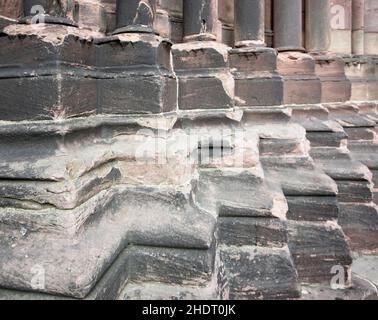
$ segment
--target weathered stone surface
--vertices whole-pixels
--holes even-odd
[[[214,264],[215,250],[199,250],[187,249],[189,250],[167,248],[137,247],[133,247],[129,249],[130,253],[130,261],[129,268],[130,278],[136,282],[144,281],[148,282],[152,281],[170,284],[193,285],[201,286],[207,284],[210,280]]]
[[[312,148],[313,147],[339,147],[343,141],[347,138],[347,135],[343,132],[332,132],[328,133],[324,132],[309,132],[308,131],[307,136],[311,143]]]
[[[346,128],[345,130],[348,136],[348,139],[351,140],[376,140],[377,135],[374,130],[367,128]]]
[[[288,159],[276,158],[278,159],[270,158],[261,159],[268,178],[280,184],[286,196],[329,196],[336,195],[337,191],[337,187],[334,181],[320,170],[314,166],[314,164],[307,159],[299,158]]]
[[[322,102],[341,102],[348,101],[351,96],[351,85],[350,81],[346,78],[345,73],[344,60],[340,57],[333,55],[315,54],[317,55],[313,55],[315,59],[315,71],[321,82]]]
[[[311,197],[288,196],[286,197],[288,204],[289,209],[288,212],[287,217],[289,220],[304,221],[322,221],[337,220],[339,212],[338,203],[336,197],[321,197],[317,196]]]
[[[148,190],[142,191],[121,189],[94,211],[79,233],[73,237],[56,234],[31,231],[24,227],[20,231],[16,225],[1,225],[2,240],[0,246],[2,253],[0,279],[2,287],[26,290],[32,290],[33,266],[42,266],[45,274],[45,287],[40,291],[82,298],[87,296],[105,270],[109,267],[117,255],[128,245],[147,245],[178,248],[191,248],[188,253],[198,254],[202,252],[206,255],[213,239],[214,219],[208,214],[199,210],[200,217],[193,213],[198,210],[190,205],[187,198],[182,194],[171,191],[164,193]],[[135,277],[143,278],[143,268],[135,266]],[[143,257],[153,255],[147,248],[145,253],[141,253],[140,263],[145,264]],[[176,259],[189,259],[191,265],[186,267],[180,262],[181,267],[190,271],[194,259],[185,257]],[[193,234],[199,235],[197,245],[193,241]],[[130,254],[138,258],[137,252],[130,248]],[[199,252],[192,249],[198,245]],[[207,272],[211,266],[206,264]],[[204,263],[202,259],[198,259],[199,263]],[[149,273],[148,277],[153,277],[153,273]],[[154,214],[162,215],[154,218]],[[166,250],[174,254],[171,249]],[[198,229],[193,231],[197,224]],[[186,218],[194,220],[189,222]],[[154,223],[159,220],[159,224]],[[187,237],[182,232],[187,233]]]
[[[260,177],[246,170],[240,171],[215,170],[211,169],[206,170],[202,169],[200,173],[198,192],[196,192],[196,199],[201,207],[210,212],[219,213],[220,216],[233,217],[272,217],[285,218],[287,209],[286,201],[281,190],[274,185],[265,181]]]
[[[9,90],[2,91],[0,97],[3,102],[1,106],[1,120],[53,119],[65,118],[92,114],[96,112],[96,81],[91,74],[90,67],[94,60],[91,38],[95,34],[88,31],[80,34],[76,28],[54,25],[47,25],[43,26],[38,24],[34,29],[27,26],[17,25],[8,26],[4,31],[7,35],[0,38],[1,44],[0,56],[4,64],[0,71],[0,80]],[[32,58],[38,56],[38,60]]]
[[[337,183],[339,192],[338,193],[338,198],[340,202],[363,202],[368,203],[372,201],[372,186],[371,182],[367,181],[342,181],[340,179]]]
[[[298,52],[283,52],[278,55],[278,72],[283,77],[284,83],[284,104],[294,104],[315,103],[319,103],[321,100],[321,86],[319,78],[315,74],[315,66],[313,58],[309,55]]]
[[[289,252],[287,248],[277,249],[249,246],[235,247],[220,246],[220,256],[225,268],[226,274],[229,281],[230,295],[230,299],[276,299],[295,298],[299,296],[299,289],[295,269]]]
[[[367,204],[349,203],[340,203],[340,213],[339,222],[347,236],[350,238],[353,251],[366,252],[376,252],[378,248],[378,209],[376,205],[372,203]]]
[[[205,109],[224,109],[233,107],[234,87],[234,80],[228,68],[228,47],[222,44],[207,41],[203,42],[199,42],[180,44],[174,45],[172,49],[174,66],[179,82],[179,88],[178,105],[180,110]]]
[[[336,265],[343,266],[347,276],[352,260],[350,250],[345,238],[343,231],[336,222],[299,222],[289,221],[288,225],[289,229],[289,247],[293,257],[299,277],[302,282],[316,283],[317,282],[330,282],[333,276],[331,272],[332,268]]]
[[[98,103],[99,113],[112,114],[135,114],[158,113],[166,112],[175,110],[177,106],[177,86],[176,79],[172,71],[170,55],[171,44],[167,41],[154,35],[143,34],[139,35],[131,34],[123,34],[116,36],[97,40],[96,50],[97,64],[99,69],[98,80]]]
[[[89,28],[89,29],[100,32],[106,32],[107,28],[106,21],[106,13],[105,8],[102,2],[98,0],[97,1],[89,0],[79,0],[81,1],[75,0],[75,7],[73,15],[73,20],[76,21],[79,27]]]
[[[322,152],[318,151],[312,151],[311,154],[316,161],[317,165],[327,174],[335,180],[339,180],[342,185],[344,180],[358,183],[359,180],[363,184],[371,180],[371,173],[367,167],[361,163],[357,161],[351,160],[349,153],[344,154],[345,156],[343,160],[342,153],[333,153],[323,150]]]
[[[54,25],[40,26],[33,33],[28,29],[7,28],[8,37],[1,37],[5,47],[1,52],[2,58],[9,65],[18,64],[21,60],[26,66],[15,68],[2,68],[2,81],[11,89],[3,93],[5,104],[2,104],[4,120],[40,119],[57,119],[101,113],[125,114],[136,113],[161,113],[176,109],[176,80],[172,70],[170,58],[170,43],[155,36],[120,35],[116,37],[97,39],[94,44],[92,37],[99,34],[91,32],[86,38],[74,28]],[[19,105],[27,104],[31,107],[15,111],[14,104]],[[26,35],[25,39],[18,38],[15,33],[23,31]],[[34,55],[39,57],[39,64],[29,57]],[[10,52],[17,52],[16,56]],[[29,48],[26,52],[23,48]]]
[[[22,0],[1,0],[0,2],[0,6],[1,10],[0,15],[9,18],[15,19],[20,18],[23,12],[23,5]]]
[[[240,217],[220,217],[219,219],[218,234],[220,243],[231,246],[251,246],[282,247],[287,244],[287,232],[286,223],[279,219],[250,218]]]
[[[378,169],[378,143],[371,143],[370,141],[362,142],[364,141],[361,141],[357,142],[350,142],[348,145],[350,150],[351,150],[353,158],[365,164],[370,169]]]

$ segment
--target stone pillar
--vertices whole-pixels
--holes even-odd
[[[364,29],[365,7],[365,0],[352,0],[352,50],[353,54],[360,55],[364,55]]]
[[[156,15],[154,23],[154,28],[158,34],[165,38],[170,39],[171,39],[171,27],[169,14],[168,9],[166,6],[166,1],[161,0],[157,0],[156,11]]]
[[[282,79],[277,72],[277,55],[274,49],[265,47],[265,27],[264,23],[265,13],[265,5],[264,0],[235,0],[235,47],[237,48],[230,51],[230,66],[233,71],[235,82],[235,104],[238,106],[248,107],[253,106],[269,106],[282,104],[283,92],[283,84]]]
[[[364,54],[369,55],[377,55],[378,39],[378,20],[377,16],[378,8],[378,2],[375,0],[365,0],[365,7],[364,28],[365,32],[364,37]]]
[[[321,98],[321,87],[319,79],[315,74],[315,65],[314,60],[310,55],[303,53],[302,36],[302,31],[303,27],[302,20],[302,0],[276,0],[273,2],[274,32],[274,45],[279,50],[278,61],[278,71],[283,76],[284,82],[284,104],[291,104],[319,103]]]
[[[226,44],[229,46],[233,46],[235,40],[234,39],[234,0],[218,0],[218,9],[219,19],[222,25],[222,29],[221,42]]]
[[[273,47],[273,3],[272,5],[273,1],[271,0],[265,0],[265,43],[266,43],[268,47]]]
[[[177,81],[173,71],[171,57],[171,42],[157,35],[153,29],[156,9],[155,0],[118,0],[116,9],[117,27],[112,36],[96,39],[96,60],[98,69],[98,102],[100,113],[109,114],[154,114],[174,111],[177,107]]]
[[[216,0],[192,0],[190,1],[184,0],[184,43],[173,45],[173,55],[174,69],[179,79],[179,86],[178,103],[179,109],[185,110],[202,109],[227,109],[234,107],[234,80],[229,69],[229,61],[228,52],[230,48],[225,44],[217,42],[216,29],[216,24],[218,9]]]
[[[324,52],[329,50],[331,37],[330,28],[330,4],[329,0],[306,0],[306,28],[305,26],[306,34],[306,48],[308,52]]]
[[[352,54],[352,0],[331,0],[330,5],[330,19],[331,37],[330,46],[329,50],[336,53],[345,54]]]
[[[105,33],[107,30],[107,25],[106,8],[101,0],[74,0],[74,5],[73,20],[77,23],[79,27],[90,29],[96,31]]]
[[[351,85],[345,74],[345,62],[342,57],[329,51],[331,44],[331,29],[330,25],[331,21],[331,13],[330,0],[306,0],[306,49],[311,53],[315,60],[315,71],[321,82],[321,87],[322,95],[321,102],[341,102],[348,101],[351,96]]]
[[[216,34],[217,0],[193,0],[191,1],[184,1],[183,5],[184,23],[184,42],[195,41],[209,41],[217,39]]]
[[[235,47],[250,47],[265,46],[265,26],[264,22],[265,18],[265,7],[264,0],[235,0],[235,20],[234,24],[235,32]]]
[[[286,0],[284,1],[275,1],[274,4],[274,44],[275,48],[280,51],[304,51],[302,43],[302,0]]]
[[[156,0],[117,0],[116,15],[117,24],[117,28],[112,34],[129,33],[153,33],[153,27],[156,11]]]

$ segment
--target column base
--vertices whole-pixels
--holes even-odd
[[[268,48],[242,48],[238,49],[234,49],[230,51],[230,65],[235,81],[235,105],[240,106],[266,106],[281,105],[283,101],[283,81],[281,76],[277,72],[277,55],[274,49]]]
[[[92,38],[96,33],[89,31],[84,32],[77,28],[61,25],[43,24],[29,25],[15,24],[5,28],[3,32],[7,35],[0,38],[0,59],[2,63],[0,70],[0,86],[8,89],[0,92],[1,107],[0,105],[1,120],[15,121],[30,120],[59,119],[96,113],[96,82],[90,69],[94,62],[94,49]]]
[[[202,109],[225,109],[233,107],[234,85],[234,80],[228,68],[228,48],[226,45],[211,41],[205,41],[203,42],[193,42],[174,45],[172,49],[175,72],[179,80],[179,92],[178,101],[179,109],[185,110]]]
[[[377,67],[377,61],[367,56],[353,56],[351,57],[344,58],[345,63],[345,71],[346,75],[351,83],[351,100],[358,101],[378,100],[378,83],[375,70]]]
[[[318,54],[312,54],[315,60],[315,71],[317,75],[320,79],[322,88],[322,102],[344,102],[350,100],[351,94],[351,85],[350,81],[346,78],[345,73],[345,62],[341,57],[334,54],[328,53],[320,53]]]
[[[174,111],[177,107],[177,80],[172,70],[171,55],[171,43],[154,34],[142,33],[126,33],[110,37],[96,39],[96,57],[98,92],[98,112],[105,114],[153,114]]]
[[[284,93],[283,98],[284,104],[296,104],[317,103],[321,103],[321,84],[319,79],[315,73],[315,65],[314,60],[310,55],[299,52],[282,52],[278,54],[278,72],[283,77],[284,83]]]

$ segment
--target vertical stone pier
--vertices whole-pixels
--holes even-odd
[[[173,58],[175,70],[179,80],[179,87],[178,104],[180,108],[184,110],[205,109],[225,109],[232,108],[234,104],[234,80],[230,72],[228,54],[229,47],[222,43],[217,42],[217,16],[218,12],[217,1],[213,0],[197,0],[195,1],[184,1],[184,43],[173,45]]]
[[[316,74],[320,77],[322,88],[322,102],[334,102],[349,101],[351,94],[351,86],[350,82],[345,75],[345,62],[339,55],[329,52],[331,39],[330,18],[330,0],[324,0],[314,1],[308,0],[306,2],[306,50],[311,53],[315,60],[316,68]]]
[[[283,101],[283,86],[282,79],[277,72],[277,56],[275,50],[271,48],[267,48],[265,42],[265,26],[264,22],[265,14],[265,5],[263,0],[235,0],[235,49],[230,51],[230,64],[235,80],[235,104],[238,106],[263,106],[280,105]]]
[[[171,60],[171,42],[157,35],[154,29],[154,23],[156,12],[156,4],[155,0],[148,1],[118,0],[116,9],[117,27],[112,36],[95,39],[96,47],[96,66],[98,70],[98,91],[97,100],[99,113],[114,114],[145,114],[166,112],[176,110],[177,106],[176,101],[177,87],[176,78],[173,72]]]
[[[274,6],[274,46],[280,52],[278,56],[278,70],[284,79],[284,103],[287,104],[317,103],[321,101],[321,87],[319,79],[315,74],[315,68],[314,59],[309,55],[304,53],[302,34],[302,0],[289,0],[285,1],[275,0],[273,4]]]

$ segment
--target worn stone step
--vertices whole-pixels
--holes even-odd
[[[101,279],[97,283],[84,300],[108,300],[131,299],[205,299],[223,299],[228,298],[227,284],[223,270],[219,270],[219,262],[214,268],[213,276],[208,274],[208,270],[212,268],[212,251],[208,251],[198,250],[197,257],[195,250],[165,248],[137,247],[126,248],[117,258]],[[46,293],[5,289],[0,289],[0,300],[72,300],[76,298]],[[195,272],[197,271],[198,283],[178,284],[182,279],[190,278],[188,272]],[[199,262],[197,269],[193,269],[193,258]],[[141,281],[147,269],[146,277],[147,281]],[[153,266],[149,267],[150,261],[154,261]],[[205,261],[209,262],[208,266]]]
[[[308,131],[306,135],[311,144],[312,147],[340,147],[345,140],[347,139],[347,135],[343,132],[322,132]]]
[[[264,158],[261,160],[267,177],[271,180],[280,185],[286,197],[287,196],[329,196],[336,195],[337,191],[337,186],[333,180],[322,171],[314,165],[314,163],[307,158],[278,158]]]
[[[230,292],[230,299],[246,300],[257,299],[278,299],[295,298],[299,297],[300,291],[297,279],[297,274],[287,247],[281,248],[267,248],[252,246],[225,246],[223,245],[219,247],[221,261],[224,265],[226,275],[228,279]]]
[[[320,157],[318,153],[310,152],[319,167],[328,175],[332,178],[337,181],[347,181],[356,182],[360,181],[361,183],[365,182],[366,183],[371,181],[372,175],[370,171],[367,166],[358,161],[350,159],[349,153],[344,159],[339,159],[339,156],[334,156],[330,151],[328,157],[326,151]]]
[[[377,135],[374,130],[375,129],[361,128],[345,128],[345,130],[348,136],[348,140],[354,140],[358,141],[361,140],[377,140]]]
[[[376,204],[370,203],[340,203],[340,212],[339,223],[350,240],[352,249],[359,252],[370,252],[378,249],[378,208]]]
[[[338,200],[341,202],[363,202],[367,203],[371,202],[373,198],[372,187],[372,183],[368,181],[348,181],[338,180],[336,181],[339,190],[338,195]]]
[[[287,243],[287,229],[286,222],[279,219],[273,219],[241,217],[220,217],[218,221],[218,235],[220,244],[232,246],[254,246],[277,247],[284,247]]]
[[[353,142],[353,141],[348,143],[348,148],[351,150],[353,158],[361,162],[367,166],[372,170],[378,169],[378,143],[375,142],[373,143],[369,141],[365,142],[357,141]]]
[[[219,253],[217,250],[215,257],[213,271],[209,281],[194,285],[183,283],[185,284],[167,283],[156,281],[129,281],[118,296],[118,300],[197,300],[201,300],[205,299],[210,300],[225,300],[229,299],[229,284],[224,267],[220,260]]]
[[[261,138],[259,145],[260,155],[263,156],[270,156],[268,155],[277,156],[289,154],[298,154],[299,150],[305,149],[304,145],[304,141],[301,139],[271,139]]]
[[[339,212],[337,198],[333,196],[291,196],[286,197],[288,204],[289,209],[288,212],[287,217],[289,220],[302,221],[324,221],[335,220],[338,218]]]
[[[280,188],[264,180],[260,174],[256,174],[248,170],[202,169],[200,172],[199,184],[195,196],[196,200],[202,208],[210,212],[219,213],[220,216],[237,217],[270,217],[285,218],[287,210],[287,206],[285,198]]]
[[[315,222],[293,221],[289,220],[288,224],[289,232],[289,247],[301,282],[312,283],[325,282],[329,282],[332,277],[331,271],[333,266],[338,265],[342,266],[347,274],[352,262],[351,254],[349,246],[346,241],[343,231],[337,222]]]
[[[26,228],[13,228],[3,224],[0,227],[1,234],[0,247],[1,255],[0,286],[23,290],[33,290],[31,283],[33,276],[32,268],[37,264],[43,266],[46,276],[45,287],[40,291],[48,293],[83,298],[89,293],[101,276],[123,249],[132,244],[143,246],[157,246],[173,248],[186,248],[191,252],[196,252],[195,248],[200,249],[204,252],[209,249],[214,237],[215,221],[212,215],[191,205],[189,196],[171,189],[165,191],[149,189],[138,190],[126,188],[114,191],[114,196],[109,203],[102,204],[86,223],[81,231],[74,236],[69,235],[30,231]]]

